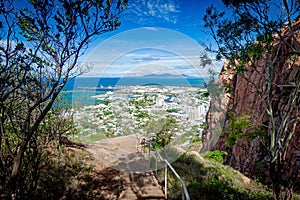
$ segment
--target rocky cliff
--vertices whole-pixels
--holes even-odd
[[[270,182],[266,162],[266,154],[261,145],[262,137],[258,136],[254,138],[245,136],[237,139],[233,147],[229,148],[226,144],[229,132],[228,127],[231,119],[229,115],[240,116],[247,115],[251,124],[251,128],[243,128],[245,135],[249,132],[254,132],[249,129],[256,128],[266,132],[269,125],[268,117],[262,103],[262,99],[264,100],[269,97],[265,94],[262,98],[257,90],[258,87],[267,95],[266,81],[266,65],[270,63],[269,60],[275,56],[267,53],[257,62],[245,65],[246,71],[243,75],[235,73],[231,66],[227,63],[225,63],[217,81],[219,88],[222,84],[225,91],[220,99],[220,94],[216,97],[212,97],[210,108],[207,114],[207,128],[203,135],[203,145],[202,152],[213,149],[224,150],[229,153],[226,159],[226,163],[248,176],[257,178],[266,183]],[[286,27],[281,30],[285,42],[283,46],[280,42],[272,44],[277,48],[278,55],[274,63],[274,75],[272,81],[272,91],[270,95],[276,124],[280,124],[280,120],[282,120],[286,109],[287,100],[293,88],[293,84],[298,76],[299,71],[300,57],[291,57],[292,53],[288,45],[294,45],[292,36],[288,27]],[[296,156],[300,151],[300,124],[298,123],[296,127],[296,131],[291,140],[288,148],[286,160],[286,174],[292,177],[299,182],[299,167],[296,166]],[[293,28],[298,44],[300,40],[300,21],[293,22]],[[218,133],[220,128],[223,133]],[[298,106],[300,105],[298,97]],[[278,35],[273,36],[278,38]]]

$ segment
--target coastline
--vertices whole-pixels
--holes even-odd
[[[129,135],[134,133],[138,133],[148,138],[152,136],[154,132],[159,133],[159,127],[165,123],[164,120],[169,118],[175,120],[175,124],[172,130],[172,141],[176,142],[183,147],[188,146],[194,138],[200,136],[205,122],[205,117],[209,104],[210,99],[207,95],[207,90],[202,88],[190,87],[166,86],[125,86],[120,88],[115,92],[108,92],[104,94],[89,96],[95,100],[100,100],[97,104],[76,107],[74,110],[74,118],[80,131],[79,137],[85,137],[87,141],[97,140],[116,136]],[[174,139],[179,137],[181,139]]]

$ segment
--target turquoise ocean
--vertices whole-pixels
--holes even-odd
[[[93,96],[106,93],[106,91],[99,91],[92,88],[112,88],[110,89],[117,88],[119,86],[147,86],[151,85],[162,86],[170,86],[187,87],[191,87],[204,88],[205,83],[207,80],[203,78],[187,77],[123,77],[125,78],[109,77],[102,78],[96,77],[78,77],[68,81],[61,95],[62,99],[70,106],[74,106],[89,105],[97,103],[101,101],[91,97]]]

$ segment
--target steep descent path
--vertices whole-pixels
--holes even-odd
[[[94,144],[87,145],[87,150],[99,161],[107,167],[115,168],[122,171],[123,186],[123,190],[120,195],[119,199],[125,200],[126,199],[130,200],[137,199],[164,199],[164,195],[161,187],[158,183],[151,170],[149,166],[149,160],[146,159],[143,153],[138,153],[136,147],[137,141],[137,137],[133,135],[119,137],[106,139],[98,141]]]

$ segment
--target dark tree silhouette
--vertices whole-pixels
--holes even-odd
[[[12,194],[21,193],[28,173],[30,164],[38,152],[38,140],[42,137],[46,137],[49,133],[43,129],[47,124],[52,113],[51,108],[68,80],[86,71],[90,67],[79,62],[79,59],[84,53],[94,36],[102,34],[117,29],[120,25],[119,14],[126,9],[127,0],[32,0],[24,1],[2,0],[0,6],[0,102],[0,191],[8,190]]]

